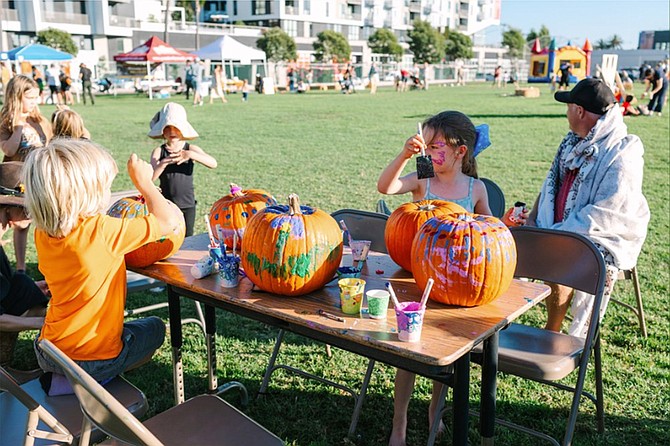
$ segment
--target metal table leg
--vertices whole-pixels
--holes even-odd
[[[453,404],[453,445],[457,445],[468,446],[468,441],[469,402],[469,393],[470,353],[468,353],[455,362],[454,373]]]
[[[496,403],[498,357],[499,335],[497,331],[484,341],[483,349],[482,368],[480,423],[481,446],[492,446],[494,443],[494,435]]]
[[[182,339],[181,313],[179,296],[169,284],[167,290],[169,309],[170,337],[172,352],[173,374],[173,384],[175,400],[175,405],[183,403],[185,399],[184,393],[183,367],[181,353]]]
[[[216,353],[216,346],[215,348],[216,341],[215,337],[216,329],[215,308],[210,305],[205,305],[205,332],[207,356],[208,372],[208,387],[209,393],[217,393],[217,383],[216,368],[217,364]]]

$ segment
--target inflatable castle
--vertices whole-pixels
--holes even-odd
[[[573,67],[570,79],[570,83],[574,83],[590,75],[591,56],[593,49],[587,38],[582,49],[569,43],[567,45],[557,49],[555,39],[552,40],[548,48],[542,48],[539,39],[536,39],[531,50],[530,64],[529,71],[528,83],[551,83],[553,74],[556,74],[562,64],[567,62],[571,63]]]

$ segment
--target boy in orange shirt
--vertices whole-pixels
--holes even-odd
[[[26,160],[23,175],[25,187],[25,204],[35,225],[35,237],[39,267],[52,293],[52,297],[41,333],[34,344],[39,366],[48,373],[41,384],[50,395],[66,393],[69,389],[59,367],[42,354],[37,341],[47,338],[98,381],[107,380],[150,359],[163,342],[166,327],[160,318],[154,317],[123,323],[127,283],[124,254],[177,229],[181,215],[174,212],[152,182],[153,168],[133,154],[127,164],[129,175],[135,186],[145,198],[150,214],[142,218],[120,219],[105,215],[111,192],[112,182],[118,171],[114,160],[105,149],[87,140],[54,139],[47,147],[33,150]]]

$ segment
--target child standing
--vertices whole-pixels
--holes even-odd
[[[35,224],[35,238],[40,270],[44,276],[52,296],[41,332],[34,345],[39,366],[48,373],[41,384],[50,395],[67,393],[67,384],[60,368],[42,353],[37,341],[47,338],[97,380],[106,380],[147,361],[163,343],[165,332],[164,322],[156,316],[123,323],[126,292],[126,272],[124,254],[177,230],[181,216],[175,213],[153,184],[151,166],[132,154],[127,165],[131,180],[144,197],[150,214],[144,217],[129,219],[118,219],[105,214],[110,199],[112,182],[117,173],[116,163],[106,150],[90,141],[58,138],[45,147],[33,150],[26,160],[23,172],[23,181],[26,187],[25,204]]]
[[[165,105],[153,118],[150,123],[151,129],[147,136],[155,139],[163,138],[166,142],[153,150],[151,157],[151,164],[154,170],[153,175],[153,180],[160,179],[160,188],[165,198],[173,202],[181,210],[184,215],[186,226],[186,236],[193,235],[195,221],[196,207],[193,180],[194,161],[211,169],[216,168],[217,162],[214,158],[206,153],[199,147],[185,141],[197,138],[198,134],[187,120],[186,111],[182,105],[170,102]]]
[[[460,205],[470,212],[491,215],[485,184],[477,178],[477,168],[475,156],[490,145],[488,134],[488,126],[483,125],[476,128],[467,116],[457,111],[445,111],[430,118],[423,123],[423,137],[417,133],[406,141],[402,151],[383,171],[378,181],[378,191],[385,194],[400,194],[411,192],[413,200],[436,199],[451,201]],[[395,381],[393,426],[389,442],[390,446],[405,445],[408,407],[415,380],[415,374],[398,368]],[[412,157],[420,152],[423,147],[432,158],[435,176],[428,179],[418,179],[416,171],[400,177],[401,172]],[[429,410],[429,426],[432,425],[442,384],[434,381],[432,398]],[[440,430],[445,429],[441,423]]]
[[[241,88],[242,94],[242,101],[245,102],[248,100],[249,88],[248,82],[245,78],[243,81],[243,84]]]

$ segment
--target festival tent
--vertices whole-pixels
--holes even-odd
[[[225,35],[220,37],[213,42],[194,52],[193,54],[204,60],[221,61],[224,66],[227,62],[231,67],[232,74],[232,65],[235,63],[242,65],[263,65],[265,69],[265,73],[267,73],[266,59],[266,55],[264,51],[248,46],[240,42],[228,35]]]
[[[71,60],[75,57],[68,53],[63,52],[44,45],[34,43],[18,47],[1,54],[0,57],[5,60],[38,62],[45,63],[55,61],[67,61]]]
[[[119,54],[113,57],[118,64],[117,69],[123,74],[134,76],[143,75],[146,69],[146,75],[149,76],[152,70],[162,63],[182,63],[190,60],[194,60],[195,56],[189,53],[182,51],[171,46],[157,37],[153,36],[143,44],[126,53]],[[149,91],[149,96],[152,100],[152,89],[150,86]]]

